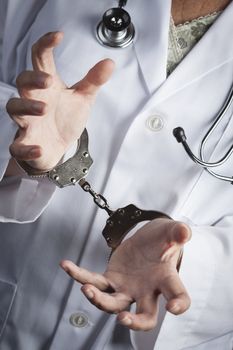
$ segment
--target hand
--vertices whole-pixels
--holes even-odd
[[[181,314],[189,308],[190,304],[190,299],[179,277],[177,269],[177,265],[182,247],[191,237],[191,233],[190,229],[186,224],[168,219],[160,218],[152,221],[141,228],[130,238],[126,240],[116,249],[111,258],[107,268],[103,275],[91,272],[77,266],[70,261],[62,261],[61,266],[69,275],[77,281],[83,284],[82,291],[92,304],[104,311],[118,314],[118,321],[129,328],[135,330],[150,330],[156,326],[158,311],[158,297],[161,292],[167,301],[166,307],[168,311],[176,315]],[[135,314],[125,311],[133,302],[136,302],[137,309]]]
[[[99,89],[110,77],[114,67],[114,63],[109,59],[101,61],[92,68],[83,79],[70,88],[66,86],[57,73],[53,55],[53,50],[61,41],[64,35],[60,32],[53,32],[45,35],[38,40],[32,47],[32,57],[33,71],[23,71],[17,78],[17,86],[20,98],[13,98],[9,100],[6,107],[10,116],[17,124],[19,128],[14,141],[10,148],[11,155],[18,160],[26,161],[33,168],[44,171],[53,168],[60,160],[68,148],[79,138],[85,127],[90,110]]]

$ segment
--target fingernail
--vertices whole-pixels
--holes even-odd
[[[88,299],[92,299],[94,296],[94,294],[92,290],[88,289],[89,290],[85,290],[85,294]]]
[[[49,32],[45,34],[45,36],[53,38],[51,37],[53,37],[57,34],[61,32],[59,31],[52,31],[54,32]]]
[[[180,311],[180,306],[178,304],[174,304],[172,307],[171,309],[170,307],[170,311],[173,313],[179,313]]]
[[[45,88],[49,87],[51,83],[51,77],[47,76],[49,77],[41,76],[40,75],[37,77],[37,81],[38,87]]]
[[[69,274],[69,272],[70,272],[68,267],[64,266],[61,266],[65,272]]]
[[[128,326],[132,324],[132,320],[128,317],[123,318],[120,322],[121,322],[125,325]]]
[[[35,113],[42,113],[43,111],[43,105],[42,104],[38,102],[34,102],[32,106],[33,109]]]
[[[56,32],[49,32],[44,35],[48,37],[51,36],[51,37],[56,33],[58,32]]]
[[[29,157],[30,157],[34,158],[35,156],[35,158],[39,156],[38,149],[37,148],[33,148],[31,149],[30,149],[28,153]]]

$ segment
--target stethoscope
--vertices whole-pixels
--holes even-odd
[[[131,20],[129,13],[122,8],[127,4],[127,0],[119,0],[118,7],[112,8],[106,11],[96,29],[96,34],[97,38],[101,44],[108,47],[117,48],[124,48],[129,46],[133,41],[135,35],[135,31],[134,26]]]
[[[204,156],[204,149],[207,142],[211,135],[218,126],[226,114],[228,110],[232,104],[233,100],[233,85],[232,85],[228,95],[222,107],[218,113],[212,125],[208,130],[201,142],[199,154],[200,154],[200,158],[196,157],[191,150],[186,140],[187,140],[185,133],[183,128],[178,127],[173,130],[173,134],[175,137],[178,143],[182,143],[183,147],[190,158],[196,163],[202,167],[212,175],[217,178],[221,180],[229,182],[233,185],[233,177],[225,176],[217,173],[209,169],[220,166],[227,161],[233,152],[233,144],[221,159],[217,161],[213,162],[206,162]]]
[[[102,45],[113,48],[123,48],[127,47],[132,43],[135,36],[135,29],[128,12],[122,8],[127,5],[127,0],[119,0],[118,7],[112,8],[106,11],[96,29],[97,39]],[[233,152],[233,144],[221,159],[215,162],[205,162],[204,152],[205,146],[210,137],[226,114],[233,101],[233,84],[227,97],[222,107],[218,113],[214,122],[201,141],[200,150],[200,158],[194,155],[186,141],[187,139],[183,128],[178,127],[173,130],[173,133],[178,143],[182,143],[183,147],[190,158],[197,164],[202,167],[212,175],[220,180],[227,181],[233,184],[233,177],[225,176],[217,173],[209,169],[210,168],[218,167],[227,161]]]

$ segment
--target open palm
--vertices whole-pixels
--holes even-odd
[[[124,325],[135,330],[148,330],[156,326],[158,311],[158,297],[161,292],[167,300],[166,309],[175,314],[183,313],[190,305],[190,299],[179,277],[177,269],[177,265],[183,245],[190,239],[191,235],[189,227],[183,223],[178,222],[167,219],[156,219],[147,224],[140,229],[130,238],[126,240],[115,250],[103,275],[94,273],[79,267],[69,261],[62,261],[61,265],[68,274],[83,285],[82,290],[86,297],[97,307],[104,311],[118,314],[118,320]],[[136,314],[126,311],[133,302],[136,302]]]

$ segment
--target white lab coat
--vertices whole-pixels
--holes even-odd
[[[99,94],[87,126],[90,138],[90,149],[94,163],[87,178],[94,188],[105,195],[114,209],[132,202],[142,208],[164,211],[177,220],[183,220],[191,226],[193,234],[192,240],[186,245],[180,275],[192,299],[192,307],[184,314],[178,317],[166,313],[158,337],[155,331],[145,332],[129,332],[115,323],[115,316],[109,316],[94,308],[81,294],[77,283],[73,283],[58,266],[60,259],[70,259],[85,267],[99,272],[104,270],[109,252],[100,234],[107,217],[80,188],[55,189],[54,185],[46,180],[39,181],[28,177],[3,179],[0,186],[0,349],[5,350],[81,350],[145,349],[168,350],[229,350],[233,348],[233,231],[232,187],[227,183],[217,180],[191,162],[172,134],[173,128],[180,125],[184,127],[193,150],[197,153],[200,140],[211,123],[226,97],[233,80],[233,52],[232,33],[233,3],[229,6],[190,53],[166,80],[166,69],[168,34],[171,0],[129,1],[127,6],[136,28],[137,35],[134,45],[122,50],[108,49],[99,45],[95,38],[95,27],[104,11],[114,5],[116,1],[74,0],[0,0],[1,54],[0,85],[0,170],[2,178],[10,156],[8,150],[17,129],[5,112],[6,101],[17,94],[15,87],[15,79],[20,72],[31,67],[30,56],[31,45],[44,33],[55,30],[64,30],[65,36],[63,42],[55,51],[56,64],[63,79],[69,86],[79,80],[94,63],[103,58],[110,57],[116,61],[116,70],[111,81],[104,86]],[[207,154],[209,159],[218,159],[232,142],[232,108],[230,108],[224,121],[210,142]],[[88,325],[83,328],[74,327],[69,321],[71,313],[82,312],[89,318]],[[148,128],[148,120],[152,115],[163,119],[163,127],[159,132]],[[232,175],[232,159],[220,168],[223,174]]]

